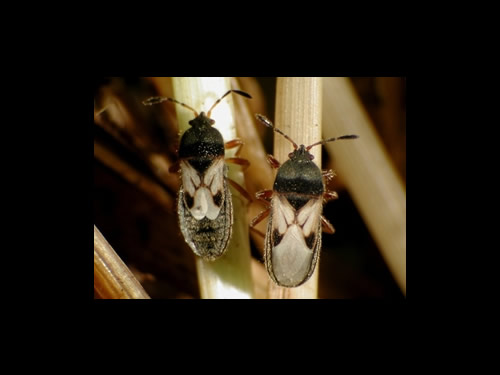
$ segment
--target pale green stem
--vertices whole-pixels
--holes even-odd
[[[198,257],[196,261],[201,298],[208,299],[219,298],[253,298],[253,286],[250,266],[251,262],[248,226],[246,216],[247,202],[236,190],[231,187],[233,201],[234,219],[232,237],[225,255],[213,262],[205,261]],[[199,113],[203,111],[206,113],[218,98],[231,89],[230,78],[220,77],[174,77],[172,80],[175,99],[192,107]],[[231,94],[220,102],[212,112],[210,117],[215,120],[215,126],[221,133],[225,142],[237,138],[233,109],[233,99]],[[189,128],[188,121],[194,118],[194,114],[184,107],[176,105],[180,134]],[[239,166],[228,164],[229,170],[228,177],[244,187],[244,175]],[[226,150],[226,158],[234,156],[236,149]]]

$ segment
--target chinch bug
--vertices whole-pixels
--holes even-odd
[[[358,135],[346,135],[321,141],[306,147],[302,145],[298,146],[293,140],[276,127],[264,115],[256,114],[256,118],[266,126],[271,128],[292,143],[294,151],[289,154],[289,159],[282,166],[272,155],[268,155],[268,161],[274,169],[279,167],[272,190],[264,190],[256,193],[256,198],[263,201],[270,206],[256,217],[251,223],[252,227],[270,214],[270,219],[268,223],[265,238],[264,258],[267,271],[273,281],[280,286],[287,287],[296,287],[307,281],[313,273],[318,260],[321,247],[321,228],[328,233],[334,233],[334,228],[322,215],[323,200],[327,201],[339,197],[335,191],[326,191],[323,178],[329,179],[335,176],[331,170],[322,172],[316,164],[312,161],[314,157],[309,151],[312,147],[337,140],[358,138]]]
[[[189,121],[191,127],[182,134],[178,151],[179,161],[172,171],[180,169],[181,173],[181,184],[178,197],[178,216],[180,228],[185,240],[195,254],[206,260],[215,260],[224,254],[231,237],[233,220],[232,198],[227,181],[251,202],[248,193],[239,185],[227,177],[228,168],[225,164],[225,160],[248,168],[248,161],[237,157],[224,159],[225,149],[233,148],[244,144],[237,139],[225,143],[220,132],[212,126],[215,122],[210,116],[213,109],[222,99],[232,92],[251,99],[248,93],[238,90],[229,90],[213,104],[206,114],[203,112],[199,113],[191,107],[174,99],[163,97],[153,97],[143,101],[144,106],[170,101],[180,105],[194,112],[195,118]]]

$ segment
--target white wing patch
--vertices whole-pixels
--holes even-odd
[[[267,234],[272,236],[267,244],[267,251],[271,251],[270,258],[272,265],[272,271],[279,284],[283,286],[294,286],[300,283],[309,275],[314,258],[315,252],[320,250],[314,246],[312,250],[307,246],[305,238],[315,233],[317,236],[321,236],[320,225],[320,217],[322,209],[322,203],[321,199],[312,199],[296,212],[284,196],[277,194],[272,201],[272,209],[273,217],[271,231]],[[273,242],[277,234],[283,238],[273,247]]]
[[[214,195],[219,191],[223,191],[224,167],[224,160],[220,157],[205,173],[203,179],[204,184],[210,188],[210,192]]]
[[[199,174],[187,161],[183,160],[180,163],[182,182],[184,190],[187,193],[192,197],[194,197],[196,190],[201,184],[201,180]]]
[[[223,203],[224,191],[224,159],[221,158],[214,161],[214,162],[202,176],[184,159],[180,163],[182,175],[182,182],[184,190],[184,203],[192,215],[197,220],[201,220],[205,217],[211,220],[215,220],[219,215]],[[214,196],[221,193],[221,198],[218,206],[214,201]],[[192,198],[192,207],[188,203],[189,197]]]
[[[304,236],[307,237],[317,228],[320,218],[322,207],[322,203],[321,199],[311,199],[302,207],[297,212],[289,203],[285,196],[276,193],[272,200],[273,219],[274,229],[277,229],[280,235],[283,235],[287,230],[290,225],[294,224],[298,225],[302,228]]]
[[[280,235],[282,235],[286,232],[288,227],[294,222],[295,218],[295,209],[292,207],[284,196],[277,194],[272,198],[272,210],[274,229],[277,229]]]
[[[305,244],[301,230],[297,225],[292,225],[285,234],[278,246],[274,247],[272,251],[272,261],[273,273],[280,285],[287,286],[292,286],[305,279],[309,272],[312,260],[313,253]]]
[[[194,203],[192,208],[189,209],[192,215],[196,220],[200,220],[207,216],[209,206],[209,202],[212,198],[209,190],[205,187],[201,187],[196,190],[194,197]]]
[[[302,228],[303,234],[306,238],[312,233],[317,230],[318,225],[320,221],[320,217],[322,209],[322,203],[321,199],[310,199],[308,203],[301,207],[297,213],[297,222]]]

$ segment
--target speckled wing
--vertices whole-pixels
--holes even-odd
[[[216,169],[210,173],[210,168],[200,180],[194,176],[196,172],[186,168],[187,176],[183,176],[178,198],[178,215],[180,228],[186,242],[195,254],[206,260],[214,260],[223,255],[227,249],[232,232],[233,217],[232,206],[232,197],[226,182],[227,167],[223,162],[215,165]],[[217,169],[222,167],[222,171]]]

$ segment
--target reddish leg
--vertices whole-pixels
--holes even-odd
[[[268,208],[257,215],[252,221],[250,225],[250,227],[254,227],[256,225],[260,222],[270,214],[270,208]]]
[[[321,218],[322,228],[325,233],[332,234],[336,231],[335,230],[332,224],[322,215],[321,214]]]
[[[326,191],[323,195],[323,199],[325,203],[333,199],[338,199],[338,195],[337,192],[333,191]]]
[[[235,154],[236,157],[227,158],[225,162],[235,163],[233,164],[241,165],[243,171],[247,169],[248,168],[250,164],[248,160],[241,158],[238,157],[244,143],[242,140],[238,139],[234,139],[225,143],[225,149],[233,149],[231,148],[239,147]]]
[[[247,191],[240,185],[233,180],[229,178],[226,180],[243,196],[247,199],[250,204],[253,201],[251,197]]]
[[[332,170],[324,170],[322,171],[322,175],[327,181],[327,182],[329,181],[336,176],[335,172]]]
[[[266,203],[269,203],[271,199],[273,194],[273,190],[264,190],[257,192],[256,195],[255,195],[257,199],[262,201]]]
[[[231,149],[237,147],[239,147],[235,154],[235,156],[238,156],[241,150],[244,143],[242,140],[238,139],[234,139],[225,143],[225,149]]]
[[[231,163],[236,164],[242,166],[242,171],[244,171],[250,166],[250,162],[246,159],[235,157],[231,157],[233,158],[226,158],[225,161]]]
[[[250,231],[251,231],[257,234],[263,238],[264,240],[265,238],[265,234],[258,230],[253,227],[250,226]]]
[[[276,169],[280,167],[281,166],[280,162],[276,159],[275,159],[273,155],[268,154],[267,156],[267,160],[271,167]]]

